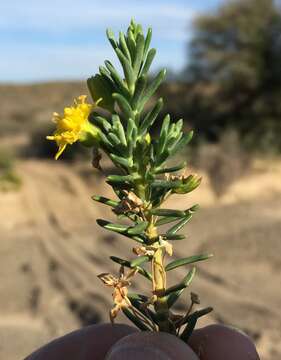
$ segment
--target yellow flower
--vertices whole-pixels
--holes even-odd
[[[89,135],[94,139],[98,137],[98,128],[91,124],[88,120],[89,115],[92,109],[97,106],[101,99],[97,101],[94,105],[86,103],[86,95],[82,95],[74,100],[74,106],[69,107],[65,107],[63,117],[57,113],[53,113],[53,120],[57,126],[56,130],[52,136],[47,136],[47,139],[55,141],[59,147],[55,157],[56,161],[65,149],[68,144],[72,144],[78,141],[84,141],[88,139]]]

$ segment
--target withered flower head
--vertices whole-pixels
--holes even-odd
[[[192,174],[188,175],[186,170],[184,170],[184,172],[180,175],[175,175],[165,174],[165,178],[167,181],[171,181],[176,183],[176,186],[172,188],[172,193],[181,194],[185,194],[190,192],[197,188],[200,184],[202,180],[203,179],[196,174]]]
[[[200,304],[200,300],[199,295],[193,292],[190,293],[192,303],[196,304]]]
[[[129,308],[132,306],[130,301],[128,297],[128,291],[127,287],[131,285],[129,280],[137,273],[138,269],[136,268],[132,269],[125,274],[123,265],[121,267],[119,272],[119,276],[118,278],[109,273],[103,273],[98,276],[105,285],[109,287],[113,287],[113,291],[112,295],[115,306],[110,310],[110,319],[112,323],[113,323],[119,312],[121,310],[124,308]]]
[[[168,255],[171,256],[173,255],[173,246],[167,241],[162,239],[161,235],[159,238],[159,244],[144,246],[138,246],[133,248],[133,251],[136,255],[141,256],[145,255],[150,256],[152,257],[155,253],[157,249],[161,248],[165,250]]]
[[[131,192],[124,190],[124,192],[126,196],[122,199],[117,207],[115,207],[114,212],[117,214],[123,214],[129,212],[134,212],[139,213],[143,208],[143,201],[136,195],[132,192]]]

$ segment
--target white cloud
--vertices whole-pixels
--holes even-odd
[[[108,25],[117,32],[121,27],[123,31],[132,17],[145,26],[153,25],[154,34],[153,45],[158,48],[158,55],[155,61],[154,70],[165,65],[176,70],[183,66],[185,44],[188,37],[187,27],[191,22],[195,14],[193,10],[176,2],[161,0],[137,0],[133,1],[127,0],[116,2],[116,0],[82,0],[78,1],[62,0],[15,0],[0,2],[0,37],[2,37],[0,64],[0,81],[29,81],[51,79],[84,78],[96,72],[105,58],[114,59],[112,50],[102,35]],[[87,41],[78,41],[83,36],[87,37]],[[70,37],[75,34],[75,41]]]
[[[58,33],[71,30],[92,29],[104,28],[109,25],[114,28],[118,27],[122,24],[127,24],[132,17],[146,26],[153,24],[153,27],[160,30],[160,35],[166,35],[173,34],[174,30],[178,31],[192,19],[194,15],[194,11],[190,8],[180,5],[176,3],[167,5],[158,0],[153,2],[147,1],[133,1],[125,0],[117,4],[115,0],[110,0],[106,2],[97,0],[90,1],[88,0],[75,1],[57,0],[42,1],[26,0],[15,0],[10,2],[6,2],[1,5],[0,29],[26,30],[43,31],[51,33]]]

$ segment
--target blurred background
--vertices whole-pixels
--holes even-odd
[[[158,51],[153,71],[166,67],[169,76],[158,92],[166,100],[164,112],[169,112],[174,120],[184,118],[187,129],[193,128],[196,134],[193,142],[181,157],[188,161],[190,171],[195,171],[203,176],[202,186],[184,200],[175,198],[170,201],[182,209],[199,202],[201,210],[187,227],[188,240],[176,250],[176,256],[186,256],[207,251],[216,254],[213,259],[198,266],[198,275],[192,285],[192,291],[199,294],[203,305],[214,306],[214,312],[200,322],[199,327],[214,322],[226,323],[240,328],[254,339],[263,360],[276,360],[281,358],[280,273],[281,183],[281,2],[271,0],[188,0],[122,1],[117,5],[115,1],[82,0],[78,2],[56,1],[16,0],[0,4],[0,224],[0,357],[12,360],[21,359],[35,348],[56,337],[81,326],[107,320],[107,312],[111,305],[111,296],[96,277],[98,273],[118,270],[109,260],[110,255],[129,256],[131,245],[98,228],[94,219],[113,217],[107,209],[91,202],[90,194],[109,195],[109,189],[104,183],[104,176],[90,167],[91,156],[77,145],[69,148],[58,163],[52,160],[56,148],[44,138],[54,130],[50,120],[54,111],[59,112],[77,96],[86,92],[85,79],[96,73],[105,59],[116,61],[105,36],[105,29],[109,26],[116,32],[121,29],[125,31],[131,17],[154,30],[153,45]],[[171,285],[183,275],[179,272],[170,281]],[[102,166],[109,166],[105,158]]]

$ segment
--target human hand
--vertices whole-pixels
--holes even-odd
[[[95,360],[121,360],[132,359],[137,360],[141,359],[150,360],[217,360],[258,360],[259,357],[251,340],[245,335],[231,328],[220,325],[213,325],[197,330],[195,330],[188,345],[183,342],[174,336],[166,333],[157,333],[139,332],[134,328],[126,325],[118,324],[112,326],[111,324],[103,324],[99,325],[93,325],[73,332],[55,340],[44,346],[26,358],[25,360]]]

